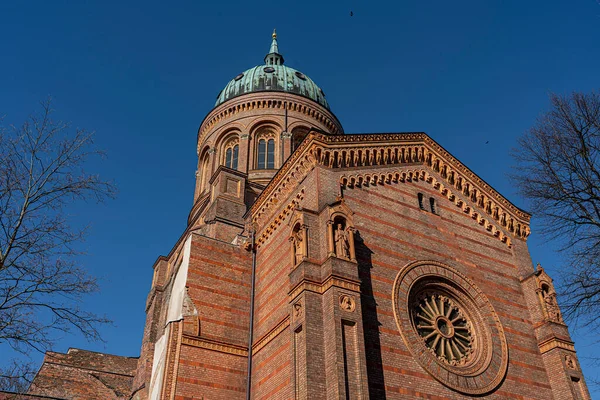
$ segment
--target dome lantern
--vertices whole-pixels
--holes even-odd
[[[272,41],[269,53],[265,56],[264,60],[266,65],[283,65],[284,61],[283,56],[278,52],[277,34],[275,28],[272,35]]]

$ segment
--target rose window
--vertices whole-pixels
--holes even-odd
[[[458,306],[449,297],[438,294],[426,293],[421,297],[414,314],[416,330],[429,350],[440,360],[453,365],[461,365],[467,361],[472,352],[472,337],[470,324]]]
[[[486,296],[472,281],[456,269],[437,261],[415,261],[405,266],[399,271],[395,281],[392,295],[394,306],[394,314],[399,331],[406,346],[421,367],[443,384],[459,392],[470,395],[482,395],[491,392],[499,386],[503,380],[508,366],[508,348],[500,320]]]

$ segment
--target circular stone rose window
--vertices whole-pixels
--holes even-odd
[[[460,307],[450,298],[444,295],[433,292],[424,292],[419,299],[413,317],[417,332],[422,338],[426,346],[441,361],[454,365],[462,365],[468,362],[473,349],[473,340],[470,323]]]
[[[393,300],[396,322],[406,345],[420,365],[440,382],[449,387],[466,394],[478,395],[488,393],[499,385],[506,373],[508,361],[508,350],[502,327],[495,311],[483,293],[467,278],[452,267],[433,261],[419,261],[407,265],[398,275],[394,284]]]

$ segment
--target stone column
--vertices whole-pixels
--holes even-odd
[[[291,132],[282,131],[281,136],[281,154],[280,167],[282,166],[284,162],[288,159],[291,154],[292,146],[292,136]]]
[[[354,227],[350,227],[347,229],[348,235],[349,245],[350,261],[355,262],[356,262],[356,254],[355,250],[354,235],[356,230]]]
[[[333,229],[334,223],[332,220],[328,221],[327,222],[327,232],[328,238],[327,236],[328,242],[328,257],[335,256],[334,239],[334,234]]]
[[[307,258],[308,258],[308,226],[304,224],[302,224],[300,229],[302,230],[303,240],[303,245],[302,250],[303,260]]]
[[[240,138],[239,144],[238,165],[238,169],[240,172],[247,173],[250,168],[250,139],[249,141],[250,134],[244,133],[239,135],[239,140]]]

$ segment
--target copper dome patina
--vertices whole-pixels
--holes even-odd
[[[275,91],[286,92],[296,94],[310,99],[329,109],[323,90],[315,84],[315,82],[307,76],[293,68],[284,65],[284,60],[282,55],[278,51],[277,36],[274,30],[272,37],[273,38],[269,54],[265,55],[265,64],[253,67],[241,73],[231,80],[219,94],[216,102],[215,107],[235,97],[245,94],[263,91]]]

